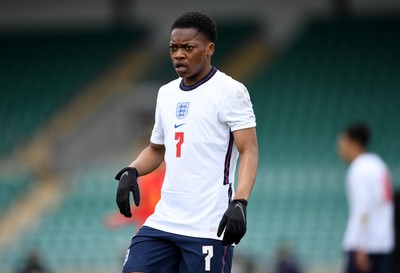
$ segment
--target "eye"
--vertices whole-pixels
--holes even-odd
[[[169,48],[170,52],[172,52],[176,51],[176,46],[172,45],[170,45]]]
[[[191,51],[193,48],[194,47],[190,45],[186,45],[185,48],[186,51]]]

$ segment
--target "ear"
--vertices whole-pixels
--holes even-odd
[[[211,42],[209,42],[207,46],[207,50],[206,53],[207,57],[210,57],[214,54],[215,50],[215,44]]]

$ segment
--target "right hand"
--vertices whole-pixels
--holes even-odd
[[[136,206],[139,206],[140,202],[140,197],[139,186],[137,181],[138,173],[136,169],[131,167],[125,167],[116,175],[115,179],[119,181],[116,197],[116,201],[119,208],[121,214],[122,214],[126,217],[131,218],[132,216],[130,205],[130,192],[132,192],[134,201]]]

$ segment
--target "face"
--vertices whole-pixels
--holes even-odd
[[[211,68],[211,57],[214,52],[215,45],[207,40],[207,39],[194,28],[177,28],[172,30],[171,35],[169,49],[170,47],[170,56],[176,72],[178,76],[182,77],[186,85],[190,85],[194,84],[206,76]]]
[[[344,135],[343,133],[339,135],[337,143],[337,151],[340,157],[346,161],[349,162],[352,160],[352,154],[354,142],[345,134]]]

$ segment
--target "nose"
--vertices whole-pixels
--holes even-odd
[[[185,57],[184,50],[180,48],[179,48],[175,51],[174,56],[174,58],[177,59],[184,59]]]

